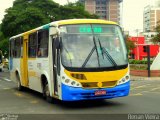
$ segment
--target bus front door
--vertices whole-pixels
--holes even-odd
[[[54,95],[57,96],[58,96],[58,79],[60,76],[60,62],[59,64],[60,59],[59,56],[60,58],[59,52],[60,54],[60,50],[55,47],[56,45],[55,46],[56,42],[55,44],[56,38],[53,38],[52,45],[52,49],[53,53],[52,51],[53,55],[53,74],[54,82],[53,80],[54,84]]]

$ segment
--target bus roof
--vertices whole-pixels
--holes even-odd
[[[100,19],[70,19],[68,20],[63,20],[57,21],[58,25],[62,25],[73,24],[80,24],[83,23],[81,24],[86,23],[94,23],[107,24],[117,24],[114,22]],[[52,23],[51,22],[51,24],[52,24]]]
[[[97,24],[95,23],[104,24],[113,24],[117,25],[117,23],[110,21],[99,19],[69,19],[65,20],[61,20],[52,22],[36,28],[26,32],[16,35],[11,37],[10,40],[14,38],[15,38],[29,34],[37,31],[43,29],[49,28],[51,26],[58,26],[62,25],[77,24],[81,24],[90,23]]]

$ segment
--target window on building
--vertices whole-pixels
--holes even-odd
[[[102,1],[101,4],[106,4],[106,1]]]
[[[96,2],[96,4],[100,4],[100,1],[98,0]]]
[[[29,40],[28,53],[29,58],[35,58],[36,57],[37,49],[37,33],[33,33],[29,35]]]
[[[38,34],[38,49],[37,56],[40,57],[47,57],[48,55],[48,46],[49,34],[49,30],[42,30],[44,31],[39,31]]]

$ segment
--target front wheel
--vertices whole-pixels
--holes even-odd
[[[50,95],[50,93],[48,84],[47,82],[44,86],[44,93],[43,93],[45,98],[47,102],[52,103],[53,101],[53,99]]]

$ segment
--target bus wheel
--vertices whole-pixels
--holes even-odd
[[[20,79],[18,74],[16,75],[17,79],[17,88],[20,92],[21,91],[23,90],[23,86],[21,84]]]
[[[44,86],[44,90],[43,91],[44,93],[43,94],[47,102],[52,103],[53,101],[53,99],[50,95],[50,93],[48,84],[47,82]]]

